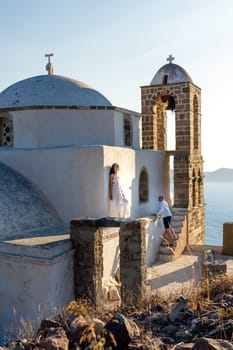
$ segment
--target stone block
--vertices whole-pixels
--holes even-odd
[[[233,222],[223,223],[223,254],[229,255],[233,255]]]
[[[201,267],[201,271],[202,277],[207,278],[212,277],[212,278],[216,276],[217,275],[222,275],[226,274],[227,270],[227,265],[221,260],[213,260],[215,261],[207,262],[203,262]]]

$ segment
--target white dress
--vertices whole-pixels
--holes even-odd
[[[119,177],[115,175],[113,175],[112,180],[112,200],[109,201],[109,217],[125,217],[129,216],[129,207],[128,202],[123,193],[121,186],[120,187]]]

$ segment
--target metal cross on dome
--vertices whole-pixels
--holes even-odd
[[[51,57],[55,54],[51,53],[49,54],[45,54],[45,57],[49,58],[48,59],[48,63],[50,63],[50,57]]]
[[[167,59],[168,62],[171,63],[172,63],[172,62],[175,58],[170,54]]]
[[[50,60],[50,56],[51,57],[55,54],[51,53],[49,54],[45,54],[45,57],[48,58],[48,63],[46,65],[46,67],[45,67],[48,72],[49,75],[53,75],[54,69],[54,68]]]

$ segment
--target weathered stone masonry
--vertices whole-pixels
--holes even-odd
[[[204,243],[205,226],[204,221],[204,195],[203,184],[204,180],[203,169],[203,159],[201,153],[201,89],[191,82],[144,86],[141,89],[142,117],[142,130],[143,148],[147,149],[162,150],[167,151],[169,162],[169,155],[174,155],[174,208],[187,208],[188,218],[188,232],[187,243],[194,244]],[[175,134],[176,144],[174,151],[167,150],[167,121],[166,110],[171,102],[175,111],[176,136]]]
[[[121,296],[123,304],[127,304],[131,303],[135,304],[139,304],[145,299],[146,295],[146,278],[147,274],[146,253],[146,234],[147,220],[133,220],[135,221],[122,222],[120,229],[120,269],[121,291]]]
[[[75,273],[75,298],[86,297],[91,298],[97,307],[101,307],[103,302],[102,282],[104,261],[103,252],[103,230],[114,227],[120,231],[120,238],[119,242],[120,248],[120,271],[121,293],[122,303],[125,304],[132,302],[139,305],[146,296],[146,234],[147,220],[125,220],[103,219],[81,219],[71,221],[71,239],[76,250],[74,267]]]
[[[87,220],[71,220],[71,239],[76,250],[75,254],[74,271],[74,280],[75,289],[74,294],[76,299],[84,296],[90,298],[94,302],[97,307],[101,307],[103,298],[102,289],[103,263],[103,255],[102,232],[101,224],[99,220],[85,219]]]

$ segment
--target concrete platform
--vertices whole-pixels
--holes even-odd
[[[175,260],[171,262],[167,262],[157,261],[152,265],[148,267],[147,272],[147,284],[151,287],[152,291],[160,292],[164,293],[169,292],[178,293],[182,291],[182,290],[191,286],[193,282],[197,282],[200,280],[201,272],[201,266],[203,254],[204,250],[210,249],[213,251],[215,260],[221,260],[226,263],[227,267],[227,274],[233,275],[233,256],[225,255],[222,254],[222,247],[216,246],[210,246],[204,245],[202,246],[189,246],[181,256]]]

